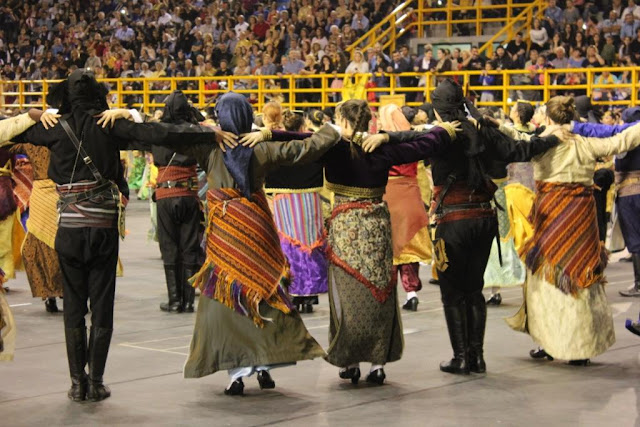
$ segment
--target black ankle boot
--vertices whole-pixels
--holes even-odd
[[[56,313],[60,312],[60,311],[57,305],[56,299],[55,297],[53,298],[47,298],[44,303],[45,304],[45,308],[48,313]]]
[[[270,375],[268,371],[264,370],[258,372],[257,377],[258,382],[261,389],[274,389],[276,384],[275,383]]]
[[[416,312],[418,307],[419,301],[420,300],[416,297],[412,297],[412,298],[406,301],[402,308],[405,310]]]
[[[339,374],[340,378],[345,379],[350,379],[353,385],[354,384],[358,384],[359,380],[361,376],[361,372],[359,367],[354,367],[356,368],[342,368],[339,372]]]
[[[481,292],[476,292],[468,297],[466,301],[467,307],[467,325],[468,341],[469,345],[468,349],[469,371],[476,373],[486,373],[486,364],[483,355],[483,349],[487,311],[487,305]]]
[[[366,382],[379,385],[383,385],[386,378],[386,376],[383,368],[379,368],[374,371],[370,372],[366,379]]]
[[[87,375],[85,371],[85,366],[87,363],[87,342],[86,327],[79,328],[65,329],[65,337],[68,360],[70,374],[72,385],[68,392],[68,398],[75,402],[84,401],[86,398],[88,385],[87,380]]]
[[[534,359],[541,359],[546,358],[550,361],[554,361],[554,358],[546,352],[543,348],[539,347],[536,349],[532,350],[529,352],[530,356]]]
[[[189,282],[188,279],[194,276],[199,271],[199,267],[195,265],[186,265],[182,267],[184,272],[182,286],[183,286],[182,303],[182,311],[188,313],[194,313],[195,290]]]
[[[182,312],[182,278],[178,276],[179,272],[175,265],[165,265],[164,266],[167,290],[168,294],[168,302],[160,304],[160,310],[171,313],[177,313]]]
[[[243,395],[244,385],[242,378],[239,379],[234,381],[229,387],[224,390],[224,394],[234,396]]]
[[[466,306],[464,302],[458,305],[454,305],[444,306],[444,311],[450,339],[453,351],[453,358],[448,362],[441,362],[440,367],[441,371],[454,374],[470,374],[467,351],[468,345],[466,311]]]
[[[100,401],[110,397],[111,393],[109,388],[103,385],[103,377],[111,339],[113,330],[111,329],[92,327],[90,336],[88,354],[89,375],[88,382],[87,399],[91,401]]]

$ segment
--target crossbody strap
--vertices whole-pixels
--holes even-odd
[[[100,182],[104,180],[102,176],[94,164],[91,158],[86,152],[82,146],[82,145],[66,120],[60,117],[59,121],[63,128],[74,145],[82,157],[83,161],[89,169],[96,180]]]

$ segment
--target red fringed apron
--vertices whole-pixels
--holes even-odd
[[[581,184],[537,182],[536,196],[531,216],[531,221],[534,227],[534,236],[521,247],[520,254],[529,269],[535,274],[542,274],[545,280],[553,284],[564,293],[575,294],[578,290],[604,281],[604,272],[607,262],[606,252],[599,239],[596,215],[595,201],[593,197],[593,188]]]
[[[191,279],[194,287],[200,287],[203,296],[214,299],[239,313],[250,317],[257,326],[263,326],[266,319],[259,314],[259,304],[263,301],[286,314],[290,313],[292,306],[285,289],[289,282],[289,265],[281,249],[279,237],[263,190],[253,193],[250,199],[244,198],[239,190],[230,188],[223,188],[208,191],[207,198],[209,213],[207,233],[206,260],[200,271]]]

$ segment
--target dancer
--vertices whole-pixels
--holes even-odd
[[[203,219],[202,208],[198,195],[197,166],[196,160],[161,146],[153,145],[152,150],[154,163],[158,168],[154,197],[157,204],[157,227],[158,240],[164,267],[168,297],[168,302],[160,304],[160,310],[171,313],[194,312],[195,290],[187,280],[199,271],[200,246],[202,231],[201,223]],[[188,123],[197,124],[205,119],[198,110],[192,107],[184,94],[180,91],[175,91],[166,98],[161,122],[179,124]]]
[[[17,205],[13,192],[12,173],[11,169],[12,155],[5,149],[0,149],[0,241],[4,242],[0,250],[0,267],[4,272],[5,280],[15,277],[15,260],[19,260],[20,245],[24,236]],[[26,113],[0,121],[0,144],[11,140],[40,121],[47,127],[54,126],[59,116],[34,109]]]
[[[173,125],[154,123],[139,124],[120,119],[110,128],[101,128],[96,123],[95,115],[103,113],[102,123],[118,115],[119,111],[109,111],[106,100],[107,88],[99,84],[90,70],[78,69],[61,83],[51,88],[47,96],[47,103],[58,109],[64,120],[48,131],[40,124],[29,129],[13,140],[50,147],[51,153],[48,176],[56,183],[60,198],[59,211],[59,227],[56,234],[55,246],[63,276],[65,337],[72,385],[67,396],[74,401],[98,401],[110,397],[110,391],[103,383],[103,376],[113,329],[113,310],[119,231],[124,231],[120,220],[122,204],[116,182],[122,170],[119,158],[119,149],[126,149],[129,141],[152,142],[180,141],[190,138],[196,142],[214,143],[216,132],[191,125]],[[88,346],[85,324],[88,299],[91,305],[91,331]],[[88,377],[84,369],[87,363],[89,368]]]
[[[616,205],[625,244],[631,255],[634,274],[634,282],[628,289],[618,292],[625,297],[640,297],[640,222],[639,218],[640,212],[640,147],[626,153],[616,156],[615,165],[615,178],[617,194]],[[589,123],[574,123],[572,129],[574,133],[584,136],[601,138],[614,136],[640,121],[640,106],[624,110],[622,117],[625,123],[621,125],[609,125]]]
[[[193,337],[184,372],[185,378],[199,378],[225,369],[229,371],[230,383],[224,393],[230,395],[242,395],[244,388],[243,378],[256,373],[261,388],[272,388],[276,386],[268,370],[272,368],[322,356],[324,352],[307,331],[298,313],[293,310],[285,289],[289,281],[289,267],[280,246],[276,228],[262,188],[266,173],[282,165],[290,166],[315,160],[338,141],[340,133],[328,124],[307,140],[287,143],[260,144],[254,147],[238,147],[224,152],[207,145],[192,145],[188,139],[181,145],[169,145],[178,151],[196,159],[207,172],[209,189],[207,196],[209,211],[207,226],[207,258],[201,270],[192,278],[193,284],[201,289]],[[220,126],[224,131],[240,134],[250,132],[253,121],[252,107],[244,96],[231,92],[222,96],[215,106]]]
[[[13,227],[16,222],[14,218],[16,206],[12,190],[10,165],[11,157],[9,152],[5,149],[0,148],[0,234],[2,238],[4,251],[0,255],[0,361],[12,360],[15,346],[15,327],[13,317],[8,303],[5,298],[3,286],[7,279],[5,272],[2,267],[8,263],[12,268],[13,264],[14,250],[12,239]],[[54,126],[57,122],[58,115],[32,109],[27,113],[0,121],[0,144],[9,141],[40,121],[46,128]],[[16,227],[21,227],[18,220]]]
[[[328,240],[330,316],[328,362],[340,368],[339,377],[357,384],[361,376],[360,362],[372,363],[366,382],[382,385],[386,377],[384,364],[399,360],[403,350],[403,336],[396,291],[397,277],[393,275],[393,257],[389,211],[382,199],[392,166],[419,161],[432,155],[455,138],[455,127],[445,122],[435,128],[420,141],[383,145],[375,151],[387,138],[386,134],[377,135],[362,143],[363,134],[368,131],[372,111],[365,100],[349,100],[339,106],[336,112],[336,122],[343,131],[343,139],[323,156],[327,188],[335,193],[335,203],[328,225]],[[304,137],[305,134],[272,131],[272,138],[276,140]],[[262,138],[261,134],[256,134],[257,141]]]
[[[57,204],[59,199],[56,189],[55,183],[48,178],[47,172],[50,160],[50,151],[45,147],[28,144],[15,144],[8,149],[11,154],[23,154],[28,157],[33,167],[33,187],[29,201],[29,216],[27,222],[27,234],[22,244],[21,255],[33,298],[42,298],[45,302],[46,312],[55,313],[60,312],[55,299],[63,296],[63,279],[57,255],[54,248],[55,237],[58,229],[58,219]]]
[[[640,126],[635,126],[611,138],[599,139],[581,137],[570,132],[570,124],[575,114],[575,105],[572,97],[556,96],[547,103],[547,127],[542,135],[556,135],[563,142],[533,161],[537,187],[532,221],[535,233],[520,251],[528,270],[524,291],[524,303],[519,313],[507,322],[516,330],[528,333],[542,347],[529,353],[535,358],[556,358],[566,360],[575,365],[587,365],[590,359],[606,351],[615,341],[612,316],[603,285],[607,256],[599,238],[593,187],[593,176],[597,159],[630,150],[640,145]],[[510,130],[510,134],[517,135],[516,130]],[[520,134],[524,139],[529,136]]]
[[[526,272],[525,268],[516,251],[507,205],[507,196],[505,190],[509,180],[506,162],[500,165],[496,163],[490,172],[494,183],[497,187],[494,197],[496,203],[503,208],[497,210],[498,227],[500,238],[493,241],[490,254],[484,276],[484,287],[491,289],[491,294],[486,305],[500,305],[502,300],[500,288],[520,286],[524,283]],[[533,107],[527,102],[518,102],[512,107],[510,115],[516,129],[529,134],[533,134],[533,128],[530,122],[534,112]],[[523,163],[524,168],[530,167],[528,163]]]
[[[298,311],[302,313],[313,313],[313,304],[318,304],[318,295],[328,291],[327,273],[327,262],[325,254],[326,242],[320,192],[323,186],[323,168],[321,163],[314,162],[300,166],[282,167],[266,176],[265,189],[267,194],[272,195],[274,220],[279,234],[281,247],[289,262],[292,279],[288,290]],[[298,132],[303,131],[305,127],[304,116],[286,110],[283,115],[283,125],[286,130]]]
[[[419,300],[416,293],[422,289],[422,285],[419,275],[419,262],[427,263],[431,260],[429,232],[428,228],[429,220],[421,195],[417,179],[418,162],[393,166],[389,172],[389,179],[383,199],[387,202],[391,218],[393,253],[394,275],[400,274],[401,283],[407,295],[402,308],[406,310],[417,311]],[[380,109],[380,119],[381,129],[385,131],[402,131],[411,130],[411,126],[398,106],[394,104],[387,104]]]
[[[491,203],[496,187],[485,173],[494,169],[496,161],[502,166],[506,162],[525,161],[558,143],[556,138],[542,139],[534,137],[531,143],[517,142],[502,136],[500,132],[480,119],[480,129],[467,119],[465,109],[467,104],[461,87],[451,80],[444,80],[432,93],[432,103],[437,120],[459,120],[462,124],[461,141],[448,145],[444,151],[431,158],[434,187],[434,194],[430,214],[435,217],[434,252],[446,322],[454,355],[450,361],[441,363],[439,368],[444,372],[456,374],[483,373],[486,369],[483,353],[484,336],[486,320],[486,304],[482,293],[484,272],[490,252],[492,240],[496,237],[498,229],[495,211]],[[429,133],[410,131],[388,133],[391,142],[418,141],[428,137]]]

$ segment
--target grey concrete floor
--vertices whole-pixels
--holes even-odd
[[[337,369],[320,359],[273,371],[277,389],[261,392],[254,377],[246,381],[245,397],[229,397],[222,394],[228,378],[223,372],[198,380],[183,380],[181,373],[193,329],[194,314],[170,315],[160,312],[157,305],[165,298],[164,277],[157,244],[145,242],[149,223],[146,203],[133,201],[127,217],[130,234],[120,248],[126,275],[118,280],[115,313],[115,331],[105,378],[112,391],[112,398],[99,403],[71,403],[66,396],[69,383],[61,315],[46,314],[42,302],[31,298],[24,273],[7,284],[12,288],[8,296],[19,329],[15,362],[0,364],[0,426],[117,425],[396,425],[401,426],[498,425],[640,425],[640,339],[624,330],[624,318],[638,316],[640,301],[621,298],[617,293],[632,281],[630,263],[618,263],[615,255],[609,267],[607,291],[614,314],[618,342],[588,367],[573,367],[560,362],[541,362],[530,359],[527,352],[535,345],[528,336],[510,330],[502,320],[516,311],[521,303],[521,289],[505,289],[503,306],[489,308],[485,350],[488,367],[487,375],[454,376],[439,372],[438,363],[452,356],[436,286],[428,285],[419,294],[421,302],[417,313],[403,313],[405,352],[401,361],[386,366],[387,382],[383,387],[354,386],[337,378]],[[314,314],[304,315],[306,326],[324,347],[327,343],[329,307],[324,297]],[[430,275],[427,267],[420,270],[425,284]]]

